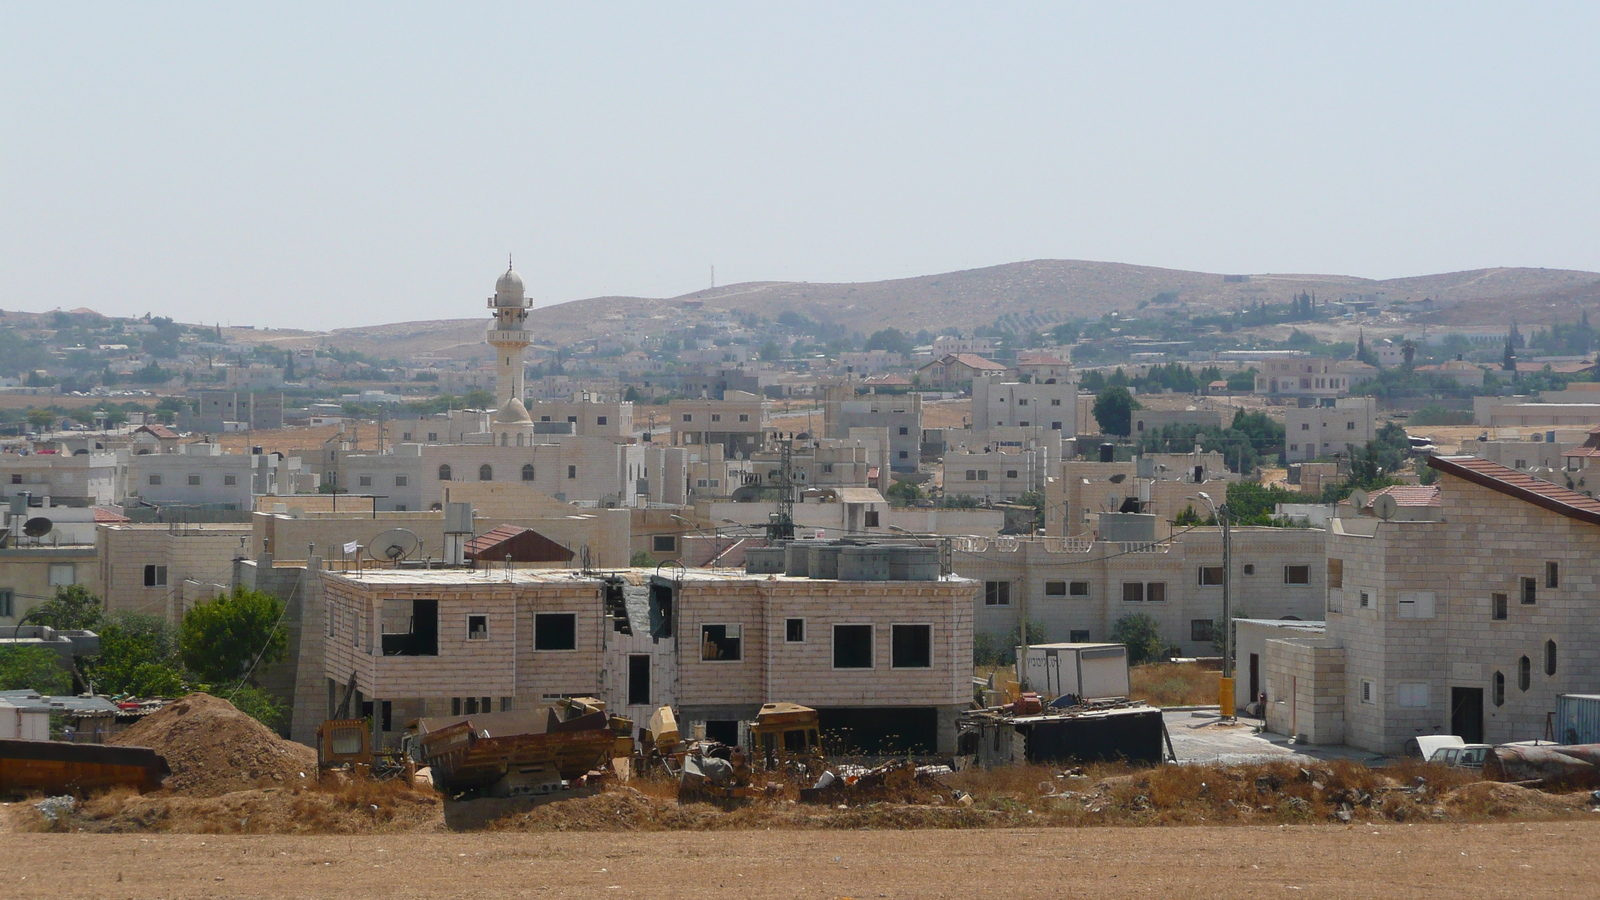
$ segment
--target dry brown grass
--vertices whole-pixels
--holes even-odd
[[[1221,672],[1198,663],[1154,663],[1130,667],[1130,689],[1132,697],[1159,707],[1217,705]]]

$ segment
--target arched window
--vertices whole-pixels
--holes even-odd
[[[1520,690],[1525,691],[1529,689],[1531,682],[1531,659],[1527,656],[1522,656],[1519,661],[1518,685]]]
[[[521,470],[521,481],[530,482],[535,480],[535,467],[531,464],[525,464]]]
[[[440,464],[438,471],[438,479],[442,481],[448,481],[452,480],[452,472],[451,467],[447,464]]]
[[[1497,671],[1493,675],[1492,701],[1495,706],[1503,706],[1505,699],[1505,694],[1506,680],[1503,672]]]
[[[524,445],[524,435],[519,432],[516,437],[516,446],[521,447]]]
[[[1557,646],[1553,640],[1547,640],[1545,644],[1545,659],[1544,668],[1546,676],[1555,676],[1557,669]]]
[[[500,436],[500,445],[503,447],[508,445],[509,433],[503,431]]]
[[[492,467],[488,464],[482,464],[478,471],[478,476],[480,481],[489,481],[493,480],[493,474]]]

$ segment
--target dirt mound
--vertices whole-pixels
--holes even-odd
[[[222,698],[196,692],[160,710],[113,738],[112,744],[151,747],[166,758],[172,772],[162,789],[196,797],[212,797],[249,788],[304,784],[317,778],[316,750],[281,738]]]
[[[1444,799],[1444,808],[1459,818],[1506,819],[1529,819],[1568,815],[1592,805],[1590,792],[1562,793],[1554,794],[1513,784],[1497,782],[1481,782],[1463,786],[1449,792]]]
[[[21,831],[81,831],[93,833],[300,834],[382,834],[432,832],[444,829],[441,798],[429,788],[412,788],[396,780],[377,782],[360,780],[346,783],[327,783],[305,788],[271,788],[236,791],[220,797],[183,796],[164,791],[142,796],[130,790],[115,790],[80,803],[65,818],[52,822],[25,806]]]

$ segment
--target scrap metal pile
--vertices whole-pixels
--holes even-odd
[[[1025,763],[1122,761],[1157,764],[1172,755],[1160,709],[1121,698],[1076,702],[1064,697],[1046,706],[1036,693],[1021,693],[1013,703],[969,711],[957,718],[958,738],[962,751],[984,767]]]

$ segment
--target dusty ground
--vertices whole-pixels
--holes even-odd
[[[395,835],[335,838],[192,835],[8,835],[0,866],[0,894],[16,898],[356,898],[613,897],[868,898],[1111,897],[1210,898],[1416,898],[1589,896],[1600,873],[1600,858],[1590,851],[1600,836],[1600,821],[1531,824],[1137,829],[1115,828],[982,831],[801,833],[752,831],[728,833]]]

